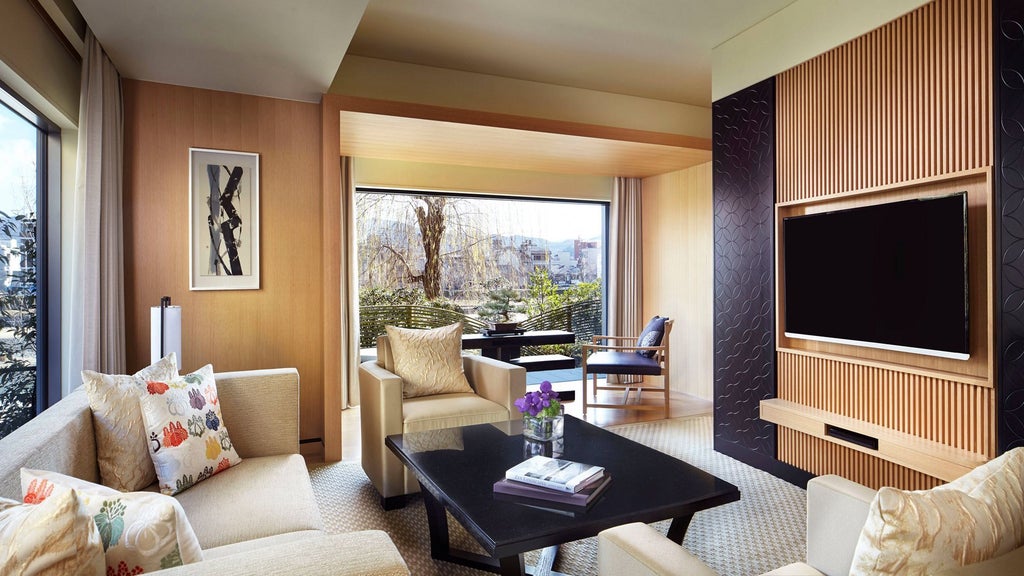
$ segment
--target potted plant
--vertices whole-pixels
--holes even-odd
[[[508,287],[491,290],[488,294],[486,301],[477,308],[479,316],[490,323],[490,331],[495,333],[512,332],[518,329],[518,322],[514,321],[515,316],[525,311],[525,303],[516,291]]]

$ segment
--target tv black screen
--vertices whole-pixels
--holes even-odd
[[[784,331],[787,337],[827,341],[960,359],[969,358],[967,203],[966,192],[939,197],[909,200],[785,218],[783,222],[783,255],[785,300]]]

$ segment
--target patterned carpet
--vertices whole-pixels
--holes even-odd
[[[738,486],[742,500],[695,514],[682,545],[722,575],[745,576],[759,574],[789,563],[803,560],[805,556],[805,492],[799,488],[714,451],[712,447],[712,416],[700,416],[610,427],[611,431],[686,461]],[[357,462],[311,466],[310,472],[314,489],[329,532],[344,532],[371,528],[386,530],[394,541],[414,575],[477,575],[486,573],[430,559],[425,512],[420,498],[416,497],[403,509],[383,513],[378,504],[378,496]],[[555,567],[560,572],[580,576],[596,574],[596,538],[592,538],[562,545]],[[480,550],[454,519],[450,519],[452,545],[469,550]],[[663,533],[667,532],[668,520],[653,525]],[[537,553],[526,554],[530,564]]]

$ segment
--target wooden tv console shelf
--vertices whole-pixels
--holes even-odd
[[[898,464],[948,482],[959,477],[988,460],[983,455],[955,448],[863,421],[777,398],[760,401],[760,418],[764,420]]]

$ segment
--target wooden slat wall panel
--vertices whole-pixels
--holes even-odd
[[[948,381],[919,375],[824,358],[781,352],[778,356],[778,397],[804,405],[839,414],[958,448],[992,457],[994,453],[993,388]]]
[[[943,483],[943,481],[933,477],[843,446],[790,429],[779,427],[778,432],[779,446],[778,459],[817,475],[836,474],[875,489],[885,486],[892,486],[910,490],[919,490],[928,489]]]
[[[992,106],[992,0],[937,0],[889,24],[777,76],[777,203],[826,199],[845,192],[881,188],[991,166],[993,161]],[[847,361],[842,358],[778,352],[778,397],[891,428],[990,457],[995,453],[994,388]],[[839,445],[780,427],[778,431],[778,459],[816,474],[835,473],[873,487],[887,485],[910,489],[925,489],[940,483],[938,479]],[[991,261],[990,245],[981,256]],[[988,303],[995,296],[988,284]]]
[[[989,0],[937,0],[895,21],[777,76],[778,174],[777,201],[785,202],[909,181],[986,166],[992,164],[991,99],[991,6]]]

